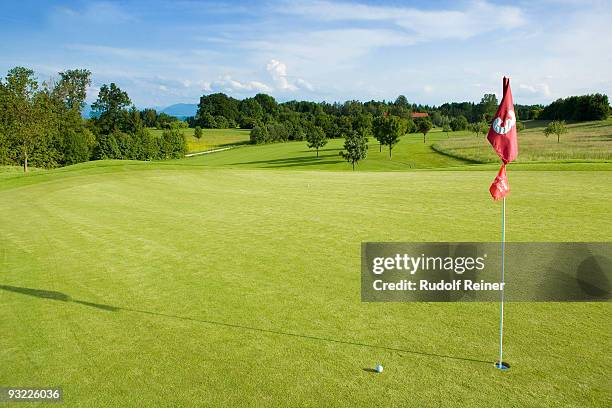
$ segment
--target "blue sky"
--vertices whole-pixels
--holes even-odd
[[[264,92],[283,100],[300,99],[333,101],[351,99],[394,99],[400,94],[406,95],[411,102],[437,104],[447,101],[478,101],[485,92],[501,93],[501,76],[509,74],[516,103],[547,103],[559,97],[600,91],[612,96],[612,4],[608,1],[559,0],[498,2],[494,1],[390,1],[386,2],[346,1],[210,1],[22,1],[0,4],[0,70],[3,76],[14,65],[33,67],[41,80],[49,79],[59,71],[71,68],[87,68],[93,72],[93,83],[87,98],[93,101],[101,84],[114,82],[127,91],[137,106],[165,106],[175,103],[195,103],[203,93],[222,92],[241,98]]]

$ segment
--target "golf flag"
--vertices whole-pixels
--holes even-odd
[[[494,181],[490,187],[489,191],[495,201],[499,200],[507,195],[510,191],[509,187],[508,180],[506,173],[505,164],[503,164],[500,169]]]
[[[490,128],[487,137],[488,140],[502,161],[503,163],[498,174],[489,190],[494,200],[498,200],[506,196],[509,192],[509,186],[505,168],[506,164],[514,160],[518,153],[518,147],[516,125],[516,116],[514,110],[513,99],[510,87],[510,82],[509,78],[503,77],[503,97]]]

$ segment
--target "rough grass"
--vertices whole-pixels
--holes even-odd
[[[497,354],[497,304],[365,304],[360,302],[359,255],[361,241],[486,241],[499,239],[499,205],[491,202],[487,189],[495,172],[470,171],[354,172],[274,171],[196,165],[192,159],[173,163],[99,162],[0,180],[0,362],[0,384],[24,386],[62,385],[67,406],[350,406],[610,406],[610,304],[508,304],[506,311],[506,356],[513,369],[504,374],[491,367]],[[513,191],[508,201],[508,239],[516,241],[607,241],[610,236],[609,202],[612,198],[612,174],[598,171],[515,171],[510,172]],[[386,367],[380,376],[367,371],[378,362]]]
[[[612,120],[568,124],[568,133],[560,136],[559,144],[555,135],[545,137],[543,132],[546,122],[540,121],[529,123],[526,129],[519,133],[519,155],[516,162],[529,162],[567,160],[612,161]],[[433,147],[439,151],[450,156],[481,163],[495,162],[500,161],[491,148],[485,137],[481,136],[477,138],[473,134],[440,141]]]

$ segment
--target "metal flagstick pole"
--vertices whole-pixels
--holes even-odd
[[[502,224],[501,247],[502,251],[501,258],[501,273],[502,289],[501,293],[500,314],[500,318],[499,331],[500,335],[499,346],[499,355],[498,368],[502,370],[508,368],[503,365],[502,361],[503,353],[503,327],[504,311],[505,271],[505,215],[506,199],[504,195],[502,203]]]

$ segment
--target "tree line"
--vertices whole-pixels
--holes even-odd
[[[173,128],[164,131],[161,137],[153,137],[147,129],[140,113],[131,102],[128,94],[112,83],[101,87],[97,98],[92,107],[93,118],[87,120],[82,117],[88,87],[91,83],[91,72],[83,69],[67,70],[58,74],[58,78],[39,83],[32,69],[16,67],[7,72],[6,78],[0,79],[0,165],[21,165],[26,172],[29,166],[49,168],[68,165],[95,159],[128,159],[147,160],[183,157],[187,150],[187,144],[180,130]]]

